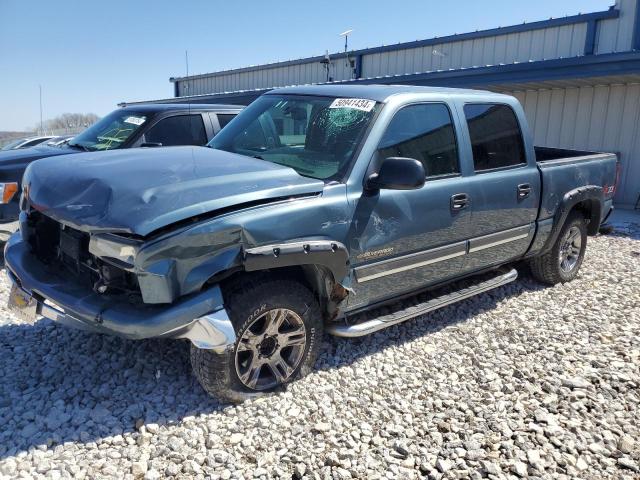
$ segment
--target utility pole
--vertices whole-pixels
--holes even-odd
[[[42,104],[42,88],[40,84],[39,87],[39,95],[40,115],[40,134],[42,134],[44,133],[43,128],[43,123]]]

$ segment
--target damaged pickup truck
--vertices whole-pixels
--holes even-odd
[[[190,339],[193,370],[207,393],[233,402],[276,388],[311,371],[324,333],[347,337],[365,335],[513,281],[518,273],[507,264],[527,259],[536,278],[549,284],[573,280],[581,267],[587,240],[611,211],[616,186],[617,160],[616,155],[534,147],[522,108],[513,97],[478,91],[417,87],[352,85],[295,87],[269,91],[244,110],[205,147],[175,147],[90,153],[41,160],[29,165],[23,180],[19,233],[12,236],[5,249],[7,271],[13,283],[9,305],[33,319],[37,314],[69,325],[132,339],[157,337]],[[370,310],[387,304],[374,316]],[[412,298],[399,306],[398,298]]]

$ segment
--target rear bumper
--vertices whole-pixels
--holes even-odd
[[[29,248],[18,233],[12,236],[5,247],[5,263],[9,277],[16,286],[34,297],[37,302],[37,313],[52,320],[69,326],[131,339],[140,339],[160,337],[169,338],[186,338],[199,348],[210,349],[221,352],[235,344],[235,331],[224,308],[221,290],[216,286],[167,305],[132,304],[125,300],[95,293],[89,286],[81,285],[64,278],[57,272],[50,271],[30,253]]]

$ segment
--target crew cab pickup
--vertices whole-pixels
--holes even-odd
[[[18,202],[20,194],[19,186],[25,169],[29,163],[41,158],[91,151],[99,151],[147,146],[196,145],[203,146],[243,108],[237,105],[163,104],[147,104],[121,108],[112,112],[68,142],[59,146],[39,145],[28,149],[12,150],[0,152],[0,233],[5,232],[5,236],[16,228],[12,226],[18,219]]]
[[[244,110],[205,147],[179,147],[79,154],[64,160],[46,159],[32,163],[24,175],[19,232],[12,237],[5,248],[6,266],[13,283],[9,306],[32,318],[39,315],[74,326],[133,339],[158,337],[190,339],[192,367],[202,386],[211,394],[233,402],[277,388],[311,370],[324,332],[345,337],[365,335],[513,281],[518,273],[509,265],[526,259],[535,277],[548,284],[573,280],[581,267],[588,238],[611,211],[616,185],[617,157],[611,154],[534,147],[521,104],[513,97],[479,91],[400,86],[331,86],[288,87],[268,92]]]

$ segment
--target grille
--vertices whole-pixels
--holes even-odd
[[[136,275],[103,261],[89,252],[89,234],[62,224],[36,211],[32,211],[29,215],[27,225],[27,239],[36,257],[43,263],[56,270],[61,270],[70,275],[66,277],[70,280],[91,286],[93,290],[102,294],[109,293],[128,294],[132,300],[137,301],[141,297]]]

